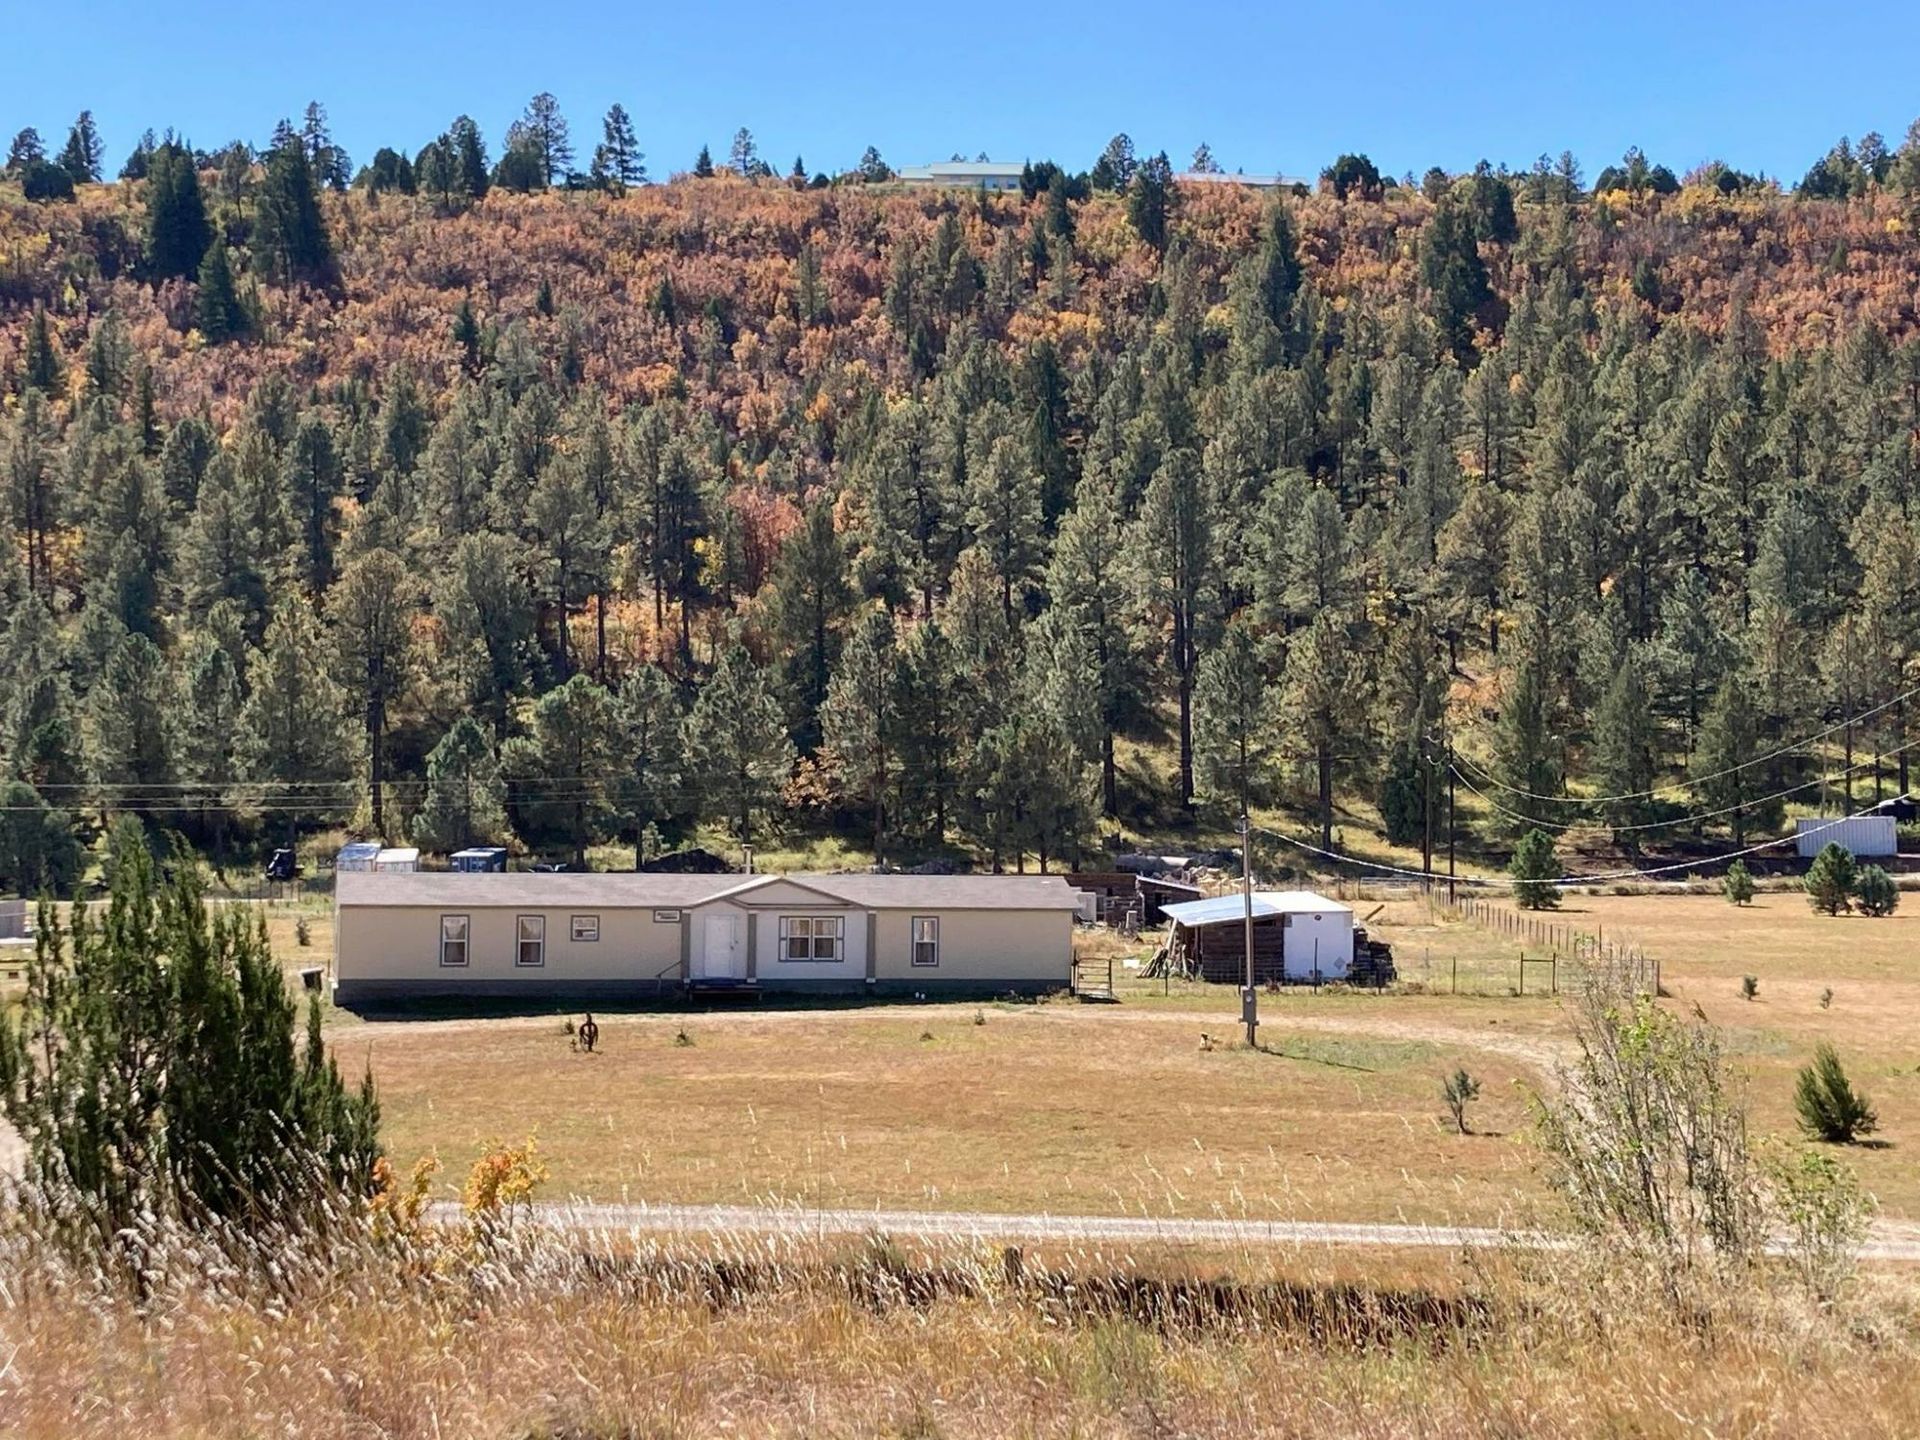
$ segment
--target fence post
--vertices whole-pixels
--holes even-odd
[[[1458,963],[1457,954],[1452,957],[1451,967],[1452,973],[1450,990],[1450,994],[1457,994],[1457,973]]]

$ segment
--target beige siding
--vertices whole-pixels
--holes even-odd
[[[880,982],[912,980],[1023,983],[1068,984],[1071,959],[1073,912],[1066,910],[953,910],[922,912],[884,910],[876,913],[875,976]],[[939,960],[936,966],[916,966],[911,963],[911,921],[915,913],[930,913],[939,917]]]
[[[340,906],[337,916],[335,978],[342,981],[522,981],[536,985],[544,981],[650,981],[670,966],[668,979],[678,979],[680,924],[655,922],[651,909],[595,910],[587,907],[461,908],[456,907]],[[470,959],[465,968],[440,965],[441,915],[466,913],[470,920]],[[536,913],[546,920],[545,964],[536,968],[516,965],[517,916]],[[572,916],[598,915],[598,942],[571,940]]]

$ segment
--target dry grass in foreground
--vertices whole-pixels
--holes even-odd
[[[524,1231],[492,1245],[417,1248],[340,1240],[289,1244],[273,1281],[235,1269],[192,1241],[152,1255],[152,1294],[141,1306],[17,1240],[0,1247],[0,1429],[27,1437],[448,1436],[1260,1436],[1895,1436],[1920,1428],[1920,1374],[1907,1289],[1857,1294],[1847,1310],[1826,1312],[1742,1290],[1684,1324],[1634,1291],[1590,1283],[1598,1269],[1561,1257],[1543,1273],[1502,1254],[1421,1262],[1398,1281],[1354,1282],[1333,1257],[1242,1258],[1234,1276],[1175,1254],[1064,1253],[1010,1265],[1000,1252],[902,1251],[887,1243],[632,1241]]]

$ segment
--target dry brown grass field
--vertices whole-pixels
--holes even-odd
[[[1525,998],[1512,994],[1513,941],[1407,898],[1375,915],[1374,931],[1393,940],[1405,985],[1387,994],[1300,989],[1263,997],[1262,1054],[1239,1047],[1232,987],[1120,981],[1120,1005],[925,1004],[846,1009],[603,1014],[601,1054],[577,1054],[559,1016],[338,1023],[330,1033],[349,1069],[370,1060],[382,1091],[388,1149],[399,1159],[435,1152],[457,1174],[488,1140],[537,1134],[559,1195],[633,1200],[1471,1223],[1524,1221],[1539,1214],[1527,1098],[1566,1050],[1568,1019],[1536,970]],[[1888,1219],[1920,1219],[1920,1169],[1911,1162],[1920,1094],[1920,912],[1883,919],[1815,917],[1798,894],[1768,894],[1741,910],[1714,896],[1569,896],[1559,920],[1634,940],[1659,956],[1670,1005],[1700,1008],[1727,1032],[1763,1131],[1792,1135],[1792,1077],[1820,1038],[1833,1041],[1882,1116],[1876,1143],[1847,1154]],[[1440,1078],[1459,1064],[1483,1081],[1469,1137],[1450,1132],[1439,1100]],[[1088,944],[1121,960],[1146,954],[1152,936],[1130,945],[1099,937]],[[1446,994],[1454,959],[1483,993]],[[313,919],[313,948],[288,960],[328,954],[323,916]],[[1740,997],[1745,974],[1760,981],[1756,1000]]]

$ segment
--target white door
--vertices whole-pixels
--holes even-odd
[[[697,977],[705,979],[744,979],[746,974],[741,918],[737,913],[723,912],[707,915],[704,920],[703,943]]]

